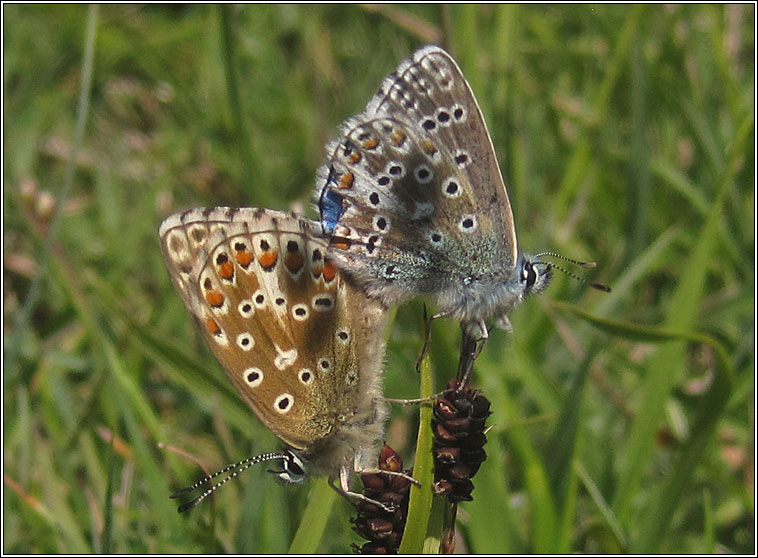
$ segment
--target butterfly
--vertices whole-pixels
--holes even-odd
[[[272,459],[282,460],[282,470],[273,471],[282,482],[300,483],[308,476],[328,476],[330,481],[339,478],[342,493],[362,497],[349,491],[350,473],[375,461],[386,415],[381,396],[380,374],[384,345],[385,308],[380,301],[370,300],[348,283],[327,256],[328,241],[322,237],[315,223],[293,215],[267,209],[218,207],[210,209],[194,209],[168,217],[159,228],[162,249],[172,281],[206,341],[236,389],[255,414],[286,446],[285,451],[253,457],[218,473]],[[215,487],[179,509],[189,509],[211,492]],[[174,495],[184,494],[202,483]]]
[[[513,214],[489,132],[471,89],[454,59],[438,46],[425,46],[404,61],[384,81],[363,112],[341,124],[341,138],[327,146],[327,160],[318,173],[315,200],[323,233],[331,238],[328,253],[340,269],[350,276],[369,296],[391,306],[419,294],[434,298],[441,314],[462,320],[465,330],[476,331],[481,338],[487,338],[486,320],[492,319],[501,328],[510,329],[509,312],[529,295],[543,291],[550,283],[553,265],[538,259],[543,256],[563,257],[548,252],[531,256],[519,251]],[[595,264],[571,261],[589,268]]]

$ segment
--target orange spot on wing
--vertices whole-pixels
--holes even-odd
[[[373,137],[368,139],[362,143],[362,148],[372,150],[370,149],[374,149],[379,145],[379,141],[375,138],[374,139]]]
[[[235,257],[240,266],[247,268],[254,257],[252,253],[247,251],[238,251],[235,255]]]
[[[437,150],[432,141],[428,139],[424,139],[419,142],[419,145],[423,151],[427,154],[431,156],[435,154]]]
[[[323,268],[323,274],[325,281],[330,282],[336,277],[337,273],[337,267],[330,261],[325,261]]]
[[[354,152],[349,155],[349,162],[354,165],[360,162],[362,158],[361,154],[357,152]]]
[[[219,307],[223,305],[224,301],[224,297],[219,291],[215,290],[209,290],[205,296],[208,303],[211,307]]]
[[[354,176],[352,172],[347,172],[341,176],[338,186],[339,189],[348,189],[352,187],[354,180]]]
[[[337,249],[341,250],[345,250],[349,249],[350,245],[350,241],[346,239],[336,239],[331,242],[331,245]]]
[[[221,328],[213,318],[208,318],[206,321],[206,326],[210,333],[214,335],[219,335],[221,332]]]
[[[391,136],[392,145],[396,147],[400,146],[404,142],[406,137],[405,133],[401,130],[394,130]]]
[[[433,141],[429,139],[424,139],[419,142],[419,147],[428,155],[433,155],[437,153],[437,149],[434,145]]]
[[[218,273],[221,278],[229,281],[233,279],[234,275],[234,265],[231,261],[226,261],[218,265]]]
[[[269,251],[261,254],[258,258],[258,260],[262,268],[267,271],[271,270],[275,265],[277,261],[278,257],[278,253],[273,251]]]

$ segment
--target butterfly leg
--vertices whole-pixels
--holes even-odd
[[[459,384],[457,392],[467,385],[473,368],[474,362],[481,352],[488,338],[488,330],[486,324],[482,319],[477,322],[461,323],[462,335],[459,362],[457,377]]]
[[[433,315],[430,319],[425,303],[423,306],[423,315],[422,319],[424,331],[424,343],[420,354],[417,360],[416,371],[420,371],[421,364],[428,351],[431,337],[431,321],[442,315]]]
[[[334,483],[334,479],[330,477],[328,481],[330,486],[337,492],[345,498],[348,499],[352,498],[358,501],[362,501],[370,503],[379,507],[389,513],[393,513],[395,509],[394,506],[385,504],[377,500],[369,498],[362,494],[351,491],[348,482],[350,470],[347,466],[340,467],[340,485],[336,486]]]

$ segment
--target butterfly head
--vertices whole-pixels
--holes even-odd
[[[551,263],[541,261],[534,257],[522,254],[520,258],[517,268],[519,275],[519,282],[524,296],[532,294],[539,294],[547,288],[551,280],[553,266]]]
[[[307,476],[307,465],[297,451],[287,447],[282,453],[282,470],[268,469],[268,472],[272,473],[278,481],[287,484],[299,484],[303,482]]]

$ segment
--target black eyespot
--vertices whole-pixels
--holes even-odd
[[[456,120],[460,120],[462,117],[464,113],[462,108],[459,107],[458,109],[457,107],[453,113],[454,117]]]
[[[440,242],[442,238],[440,234],[438,233],[432,233],[431,238],[431,240],[435,243],[436,243]]]
[[[449,113],[445,112],[446,111],[442,111],[437,115],[437,119],[440,123],[444,123],[449,121],[450,117]]]
[[[467,154],[463,153],[462,153],[454,157],[455,162],[459,165],[463,165],[467,162],[468,158]]]
[[[298,243],[293,240],[289,240],[287,244],[287,251],[290,252],[296,252],[299,250]]]
[[[319,249],[315,249],[313,252],[312,256],[312,260],[315,262],[319,261],[322,259],[322,255],[320,250]]]
[[[379,217],[376,222],[376,226],[381,230],[385,229],[387,225],[385,218],[381,217]]]
[[[385,186],[389,184],[390,182],[390,178],[386,176],[381,176],[377,181],[377,183],[381,186]]]
[[[222,265],[222,264],[227,262],[228,261],[228,257],[225,253],[221,253],[216,257],[216,261],[217,265]]]
[[[451,181],[447,184],[446,188],[446,192],[451,195],[455,194],[457,191],[459,187],[457,183],[453,181]]]
[[[247,381],[252,383],[260,377],[260,374],[256,371],[252,371],[254,372],[250,372],[247,376]]]
[[[299,316],[303,316],[306,314],[306,310],[304,309],[305,308],[299,307],[295,309],[295,314]]]
[[[234,245],[234,249],[239,252],[241,251],[245,251],[247,247],[244,243],[240,242],[236,242]]]
[[[369,197],[369,201],[374,205],[378,205],[379,203],[379,196],[376,192],[372,192]]]
[[[260,242],[260,247],[263,252],[268,251],[270,248],[270,246],[268,242],[264,239],[263,238]]]
[[[264,295],[260,294],[256,296],[255,301],[257,303],[262,305],[265,300],[265,299]]]
[[[285,299],[281,297],[277,297],[275,300],[275,303],[280,306],[284,304],[285,303]]]
[[[348,338],[348,333],[345,331],[339,331],[337,334],[337,335],[342,341],[346,341]]]
[[[250,312],[252,308],[251,305],[246,303],[242,306],[242,310],[245,314],[246,313]]]
[[[204,281],[203,285],[206,290],[211,289],[212,287],[212,283],[210,279],[208,278],[207,277]]]
[[[289,398],[285,397],[281,399],[280,399],[277,404],[279,408],[280,409],[285,410],[289,406],[290,402]]]
[[[399,175],[402,173],[402,169],[400,166],[394,165],[390,167],[389,172],[390,174],[395,175]]]
[[[426,130],[429,131],[433,130],[436,126],[436,124],[433,120],[429,119],[427,119],[422,123],[422,127]]]
[[[473,219],[469,218],[465,218],[461,223],[462,226],[467,229],[473,227],[474,223]]]

